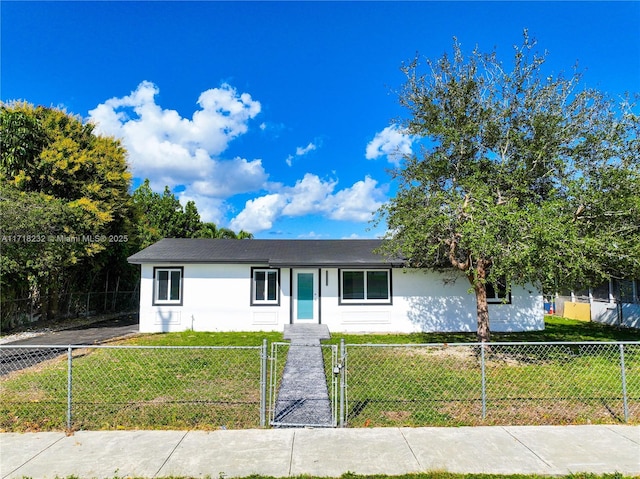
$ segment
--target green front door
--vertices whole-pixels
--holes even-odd
[[[293,289],[294,293],[293,322],[309,323],[310,322],[318,322],[318,292],[317,294],[318,283],[317,279],[318,275],[317,271],[313,270],[294,270],[294,280]]]

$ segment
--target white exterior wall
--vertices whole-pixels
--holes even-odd
[[[591,300],[591,321],[607,324],[613,326],[621,326],[635,328],[640,328],[640,303],[621,303],[596,301]]]
[[[280,269],[280,304],[276,306],[251,306],[250,290],[251,280],[251,266],[226,264],[208,265],[193,264],[177,265],[142,265],[140,307],[140,332],[173,332],[191,329],[195,331],[281,331],[289,321],[290,300],[289,269]],[[160,266],[174,267],[183,265],[183,305],[153,305],[153,268]]]
[[[477,331],[477,320],[475,295],[469,292],[469,284],[466,278],[453,272],[446,274],[420,270],[392,269],[392,288],[393,300],[391,305],[338,305],[338,269],[322,270],[322,303],[321,308],[322,322],[328,325],[330,331],[339,332],[448,332]],[[512,291],[510,304],[489,304],[490,327],[492,331],[523,331],[544,329],[543,297],[540,291],[514,287]],[[329,271],[328,286],[326,280],[326,271]]]
[[[142,265],[140,309],[140,332],[165,332],[192,329],[196,331],[283,331],[284,325],[290,323],[291,307],[290,268],[280,268],[280,304],[276,306],[250,306],[251,265],[161,265]],[[320,310],[321,322],[327,325],[332,332],[455,332],[476,330],[476,310],[474,294],[469,292],[469,284],[464,277],[425,271],[392,269],[392,287],[393,300],[391,305],[340,305],[338,295],[338,268],[320,269]],[[541,292],[533,288],[514,287],[511,294],[511,304],[489,304],[490,327],[492,331],[522,331],[544,329],[543,297]],[[154,266],[184,266],[182,306],[156,306],[152,304]]]

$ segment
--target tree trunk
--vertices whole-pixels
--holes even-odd
[[[473,286],[476,297],[477,323],[477,336],[478,342],[490,342],[490,337],[489,316],[485,281],[486,277],[486,269],[487,265],[485,261],[479,260],[477,263],[474,273],[469,275],[469,279]]]

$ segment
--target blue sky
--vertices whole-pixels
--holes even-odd
[[[584,83],[620,97],[625,91],[640,92],[640,2],[296,2],[214,2],[115,1],[111,2],[1,1],[1,100],[20,100],[47,106],[58,106],[97,124],[97,131],[121,138],[128,150],[135,186],[147,177],[158,192],[168,184],[183,202],[193,198],[203,218],[219,225],[253,232],[257,238],[369,238],[384,234],[384,225],[372,227],[372,213],[395,192],[388,170],[398,163],[398,151],[408,152],[417,145],[389,126],[392,119],[404,116],[396,95],[404,79],[399,67],[417,54],[434,60],[450,50],[455,35],[467,53],[478,45],[483,52],[497,48],[498,56],[508,63],[525,27],[549,55],[544,71],[569,73],[577,61],[584,74]]]

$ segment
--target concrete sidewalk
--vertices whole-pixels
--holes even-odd
[[[510,426],[441,428],[302,429],[191,431],[137,431],[77,432],[71,437],[59,432],[0,434],[0,474],[3,479],[29,477],[35,479],[63,478],[72,475],[82,478],[140,477],[149,478],[172,476],[185,477],[243,477],[254,474],[284,477],[304,474],[337,477],[344,473],[396,475],[415,472],[442,471],[466,473],[523,474],[561,475],[582,472],[640,475],[640,426],[596,425],[592,426]]]

